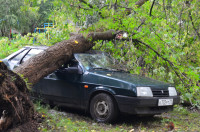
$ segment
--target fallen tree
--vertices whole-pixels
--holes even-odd
[[[6,130],[10,127],[14,127],[19,124],[21,124],[32,119],[34,115],[34,108],[32,102],[31,102],[28,94],[28,90],[24,79],[28,79],[28,83],[34,84],[38,82],[40,79],[56,70],[66,62],[70,60],[74,53],[78,53],[86,51],[90,49],[94,46],[94,42],[98,40],[110,40],[115,38],[117,32],[113,30],[108,30],[110,31],[99,33],[89,33],[86,38],[79,34],[73,36],[68,40],[63,41],[58,43],[37,55],[31,58],[15,69],[14,72],[10,71],[3,62],[0,62],[0,120],[0,131]],[[19,76],[19,75],[23,75],[23,78]]]
[[[71,59],[73,53],[78,53],[86,51],[90,49],[94,46],[94,42],[98,40],[111,40],[115,38],[117,33],[115,30],[108,30],[110,31],[100,33],[94,32],[96,33],[89,33],[86,38],[81,34],[74,35],[68,40],[63,41],[58,43],[37,55],[31,58],[15,69],[14,72],[10,71],[1,61],[0,68],[0,125],[0,131],[6,130],[10,127],[14,127],[18,124],[21,124],[33,118],[34,116],[34,110],[33,105],[28,95],[28,90],[24,79],[28,79],[28,82],[33,85],[39,81],[40,79],[56,70],[63,64]],[[148,0],[140,0],[143,1],[135,4],[139,7]],[[23,75],[23,79],[19,76],[19,75]],[[84,1],[79,1],[84,3]]]

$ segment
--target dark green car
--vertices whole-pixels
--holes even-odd
[[[116,69],[116,67],[120,67],[120,65],[116,64],[114,60],[103,53],[82,53],[78,54],[74,54],[74,58],[68,63],[64,65],[59,69],[40,80],[33,88],[34,96],[41,97],[45,100],[52,104],[71,107],[83,109],[91,113],[92,118],[99,122],[111,122],[115,120],[120,112],[124,113],[142,115],[151,115],[160,114],[168,111],[173,110],[173,105],[178,104],[180,99],[173,85],[158,81],[152,79],[131,74],[121,70]],[[22,53],[23,54],[18,64],[23,63],[24,58],[28,59],[26,55],[33,56],[29,54],[32,49],[37,50],[45,50],[45,48],[37,47],[26,47],[16,54],[10,55],[9,58],[4,59],[4,61],[8,66],[13,67],[10,62]],[[24,50],[28,51],[24,55]]]

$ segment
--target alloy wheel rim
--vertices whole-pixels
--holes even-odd
[[[96,110],[97,114],[101,117],[106,117],[108,115],[109,107],[108,109],[108,104],[104,101],[98,101],[96,104]]]

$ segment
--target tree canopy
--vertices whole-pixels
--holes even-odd
[[[175,0],[158,0],[160,1],[152,0],[151,1],[145,0],[103,0],[99,1],[91,0],[73,0],[69,1],[55,0],[53,5],[57,8],[54,12],[54,19],[59,25],[68,24],[67,20],[73,21],[75,26],[76,25],[81,28],[79,31],[80,33],[104,31],[111,29],[128,32],[128,40],[117,42],[115,40],[111,41],[101,41],[97,42],[95,49],[105,50],[115,56],[120,61],[126,64],[131,72],[154,78],[172,83],[174,83],[181,93],[184,100],[188,101],[194,105],[199,107],[200,100],[199,76],[200,56],[199,49],[200,51],[199,43],[200,37],[199,33],[200,17],[199,13],[200,1],[198,0],[183,1]]]

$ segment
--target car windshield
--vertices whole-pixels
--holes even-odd
[[[75,54],[75,58],[88,70],[96,70],[100,69],[107,70],[114,70],[112,71],[116,70],[118,71],[123,69],[124,70],[126,69],[124,68],[118,64],[116,60],[106,54],[102,53],[103,54]]]

